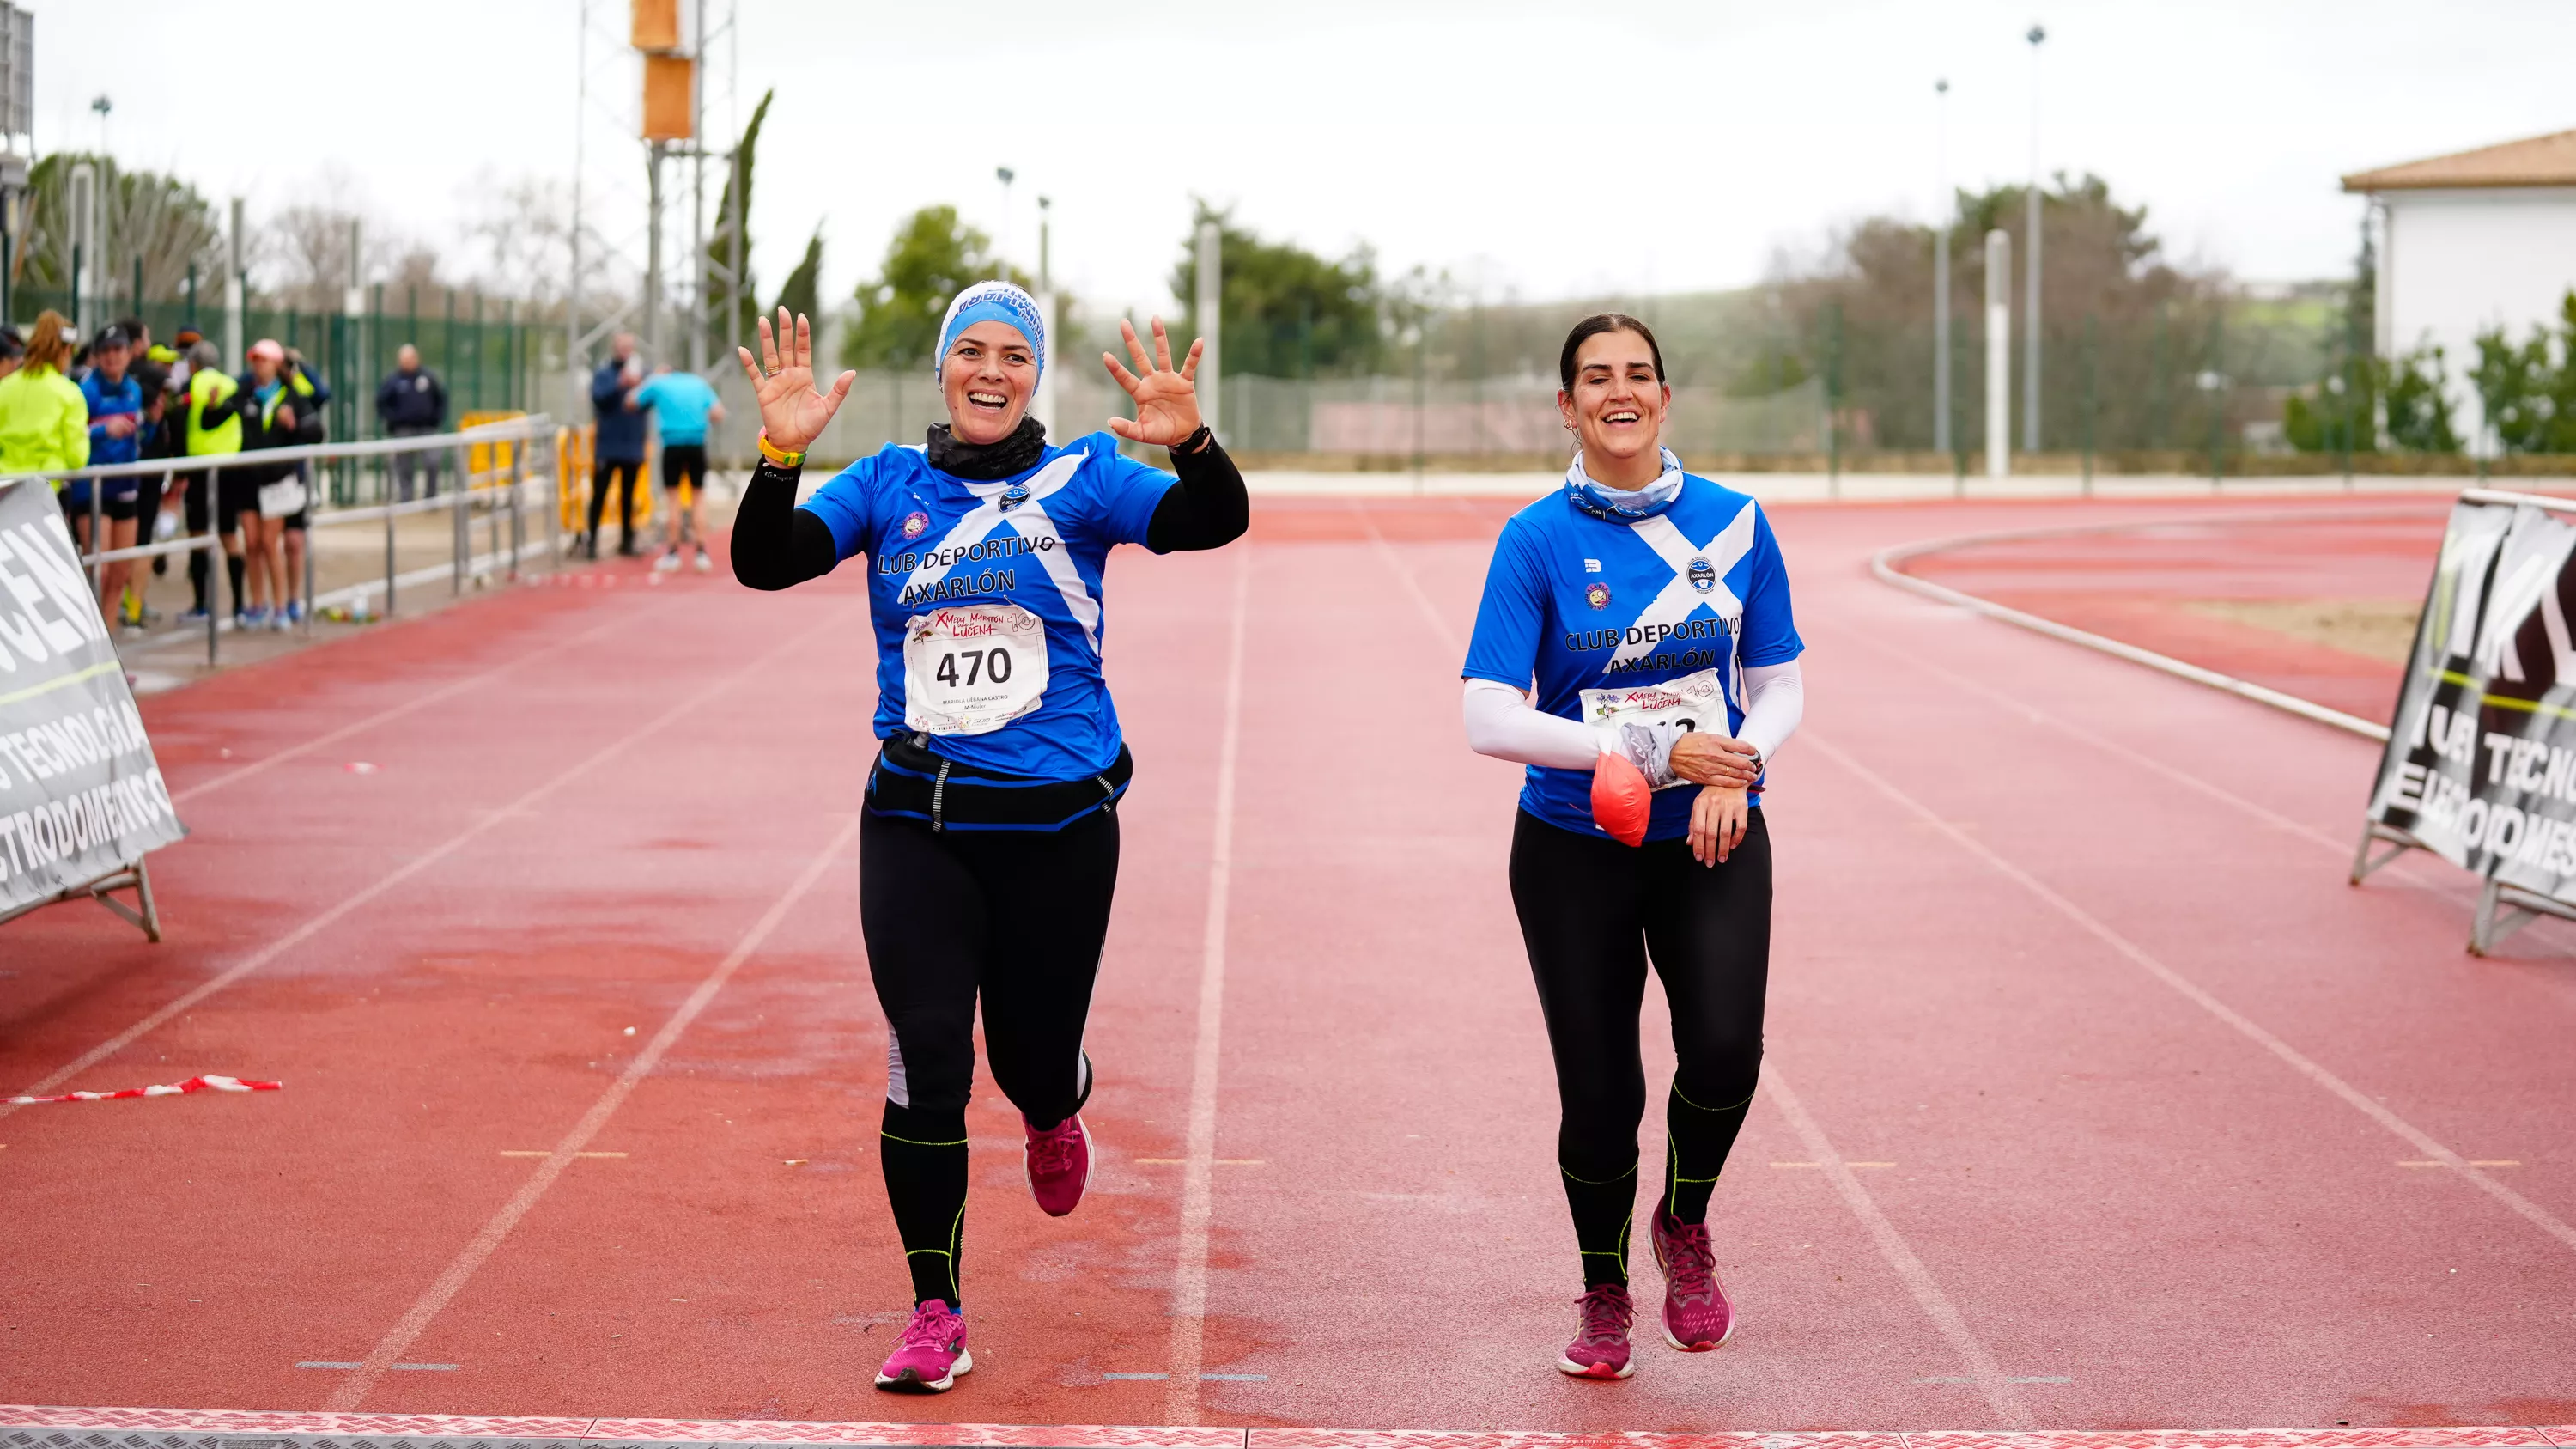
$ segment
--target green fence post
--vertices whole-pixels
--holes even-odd
[[[186,300],[185,327],[192,329],[197,327],[198,272],[196,263],[192,260],[188,267],[186,281]]]
[[[2212,313],[2207,363],[2205,373],[2211,406],[2209,441],[2209,458],[2213,492],[2223,485],[2223,457],[2226,389],[2228,381],[2223,371],[2223,333],[2224,301]]]
[[[1825,426],[1829,476],[1829,498],[1839,499],[1839,418],[1842,384],[1842,314],[1839,298],[1828,302],[1826,312]]]
[[[478,287],[473,297],[473,393],[475,406],[481,410],[484,400],[484,370],[487,339],[483,323],[483,308],[484,298]]]
[[[446,291],[444,338],[442,350],[443,368],[452,383],[458,377],[455,362],[457,341],[456,326],[456,296],[451,286]]]
[[[2081,357],[2082,405],[2083,409],[2081,437],[2082,453],[2082,494],[2088,498],[2093,494],[2096,414],[2097,410],[2096,369],[2097,326],[2095,316],[2088,314],[2085,319],[2083,347]]]

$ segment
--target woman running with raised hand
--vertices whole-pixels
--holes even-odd
[[[1176,371],[1162,322],[1154,321],[1152,354],[1122,322],[1135,373],[1103,354],[1138,415],[1108,423],[1120,439],[1169,448],[1178,478],[1121,456],[1107,433],[1052,447],[1027,409],[1047,359],[1045,325],[1035,300],[1017,287],[987,281],[961,291],[943,321],[935,367],[951,421],[930,428],[926,446],[885,446],[795,502],[804,451],[847,395],[854,373],[815,393],[808,320],[760,322],[761,360],[739,353],[759,395],[762,457],[740,505],[731,542],[735,575],[753,589],[782,590],[866,553],[878,657],[874,732],[884,743],[870,777],[861,829],[861,923],[876,991],[890,1028],[880,1162],[918,1306],[875,1383],[896,1392],[942,1392],[971,1367],[960,1297],[974,1019],[980,996],[993,1081],[1024,1117],[1026,1178],[1041,1210],[1062,1217],[1082,1199],[1092,1148],[1079,1114],[1093,1086],[1082,1038],[1116,882],[1120,834],[1115,808],[1133,769],[1101,671],[1102,569],[1113,545],[1136,541],[1157,552],[1219,548],[1245,532],[1249,510],[1243,480],[1201,421],[1192,380],[1202,348],[1195,342]]]
[[[1687,473],[1658,440],[1670,397],[1654,336],[1635,318],[1603,313],[1578,322],[1561,350],[1559,411],[1579,443],[1563,487],[1512,516],[1499,538],[1465,665],[1464,721],[1472,749],[1528,765],[1509,865],[1512,892],[1551,1044],[1562,1105],[1557,1150],[1584,1276],[1578,1333],[1557,1364],[1567,1374],[1616,1380],[1631,1374],[1628,1242],[1637,1194],[1638,1132],[1646,1102],[1638,1023],[1649,959],[1668,995],[1678,1067],[1666,1101],[1668,1149],[1649,1237],[1665,1282],[1664,1338],[1684,1352],[1716,1348],[1734,1328],[1704,1220],[1710,1195],[1749,1107],[1758,1075],[1770,929],[1771,855],[1759,800],[1764,766],[1800,721],[1803,697],[1786,570],[1768,523],[1753,499]]]

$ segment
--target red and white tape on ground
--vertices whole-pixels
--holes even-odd
[[[282,1083],[274,1081],[245,1081],[228,1075],[200,1075],[176,1084],[154,1085],[108,1092],[78,1091],[51,1096],[18,1096],[5,1099],[6,1106],[180,1095],[206,1091],[229,1092],[273,1091],[282,1089]]]

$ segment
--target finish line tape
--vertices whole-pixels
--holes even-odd
[[[189,1094],[204,1091],[231,1092],[274,1091],[282,1089],[282,1083],[274,1081],[246,1081],[225,1075],[201,1075],[176,1084],[154,1085],[108,1092],[77,1091],[53,1096],[18,1096],[6,1099],[4,1104],[12,1106],[79,1101],[93,1101]]]

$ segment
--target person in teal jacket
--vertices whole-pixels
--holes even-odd
[[[0,380],[0,477],[57,475],[88,465],[90,448],[88,406],[80,388],[65,375],[72,351],[68,321],[49,309],[38,318],[30,333],[23,365]],[[63,482],[56,476],[53,488],[59,494]]]

